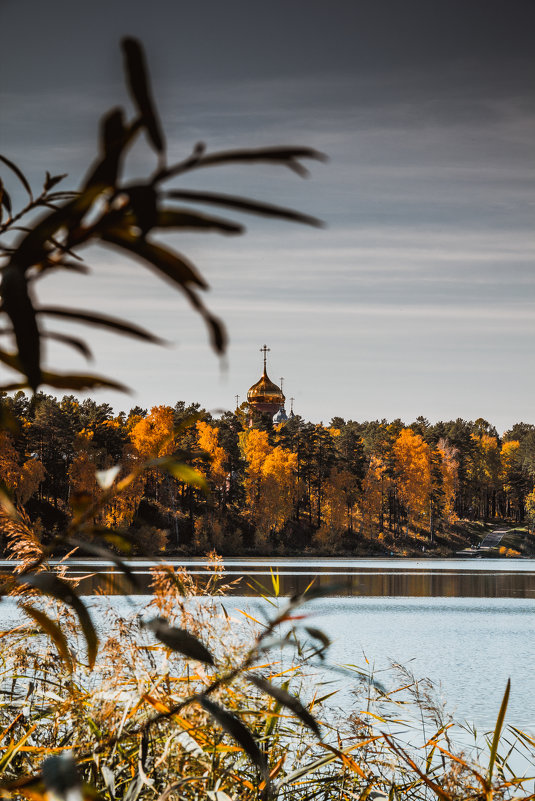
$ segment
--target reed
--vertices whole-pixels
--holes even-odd
[[[477,752],[464,753],[453,739],[453,722],[434,697],[432,685],[396,665],[397,685],[387,690],[372,673],[328,664],[328,634],[311,627],[305,601],[318,595],[312,586],[307,594],[289,600],[278,597],[278,577],[273,574],[270,592],[264,591],[271,617],[254,619],[245,609],[240,622],[226,612],[224,600],[228,586],[220,563],[202,584],[187,572],[163,564],[153,571],[153,597],[143,613],[121,614],[108,599],[100,599],[101,612],[93,621],[100,647],[92,659],[76,607],[60,598],[36,599],[34,586],[23,588],[15,600],[21,612],[20,624],[2,634],[0,648],[2,702],[0,706],[0,787],[3,798],[45,799],[50,792],[63,799],[75,790],[85,799],[212,799],[363,799],[473,799],[532,798],[528,779],[516,775],[510,766],[516,752],[531,757],[535,743],[527,733],[504,725],[508,688],[486,753],[487,769],[476,761]],[[341,677],[345,710],[336,712],[336,693],[329,684],[315,683],[319,670]],[[63,640],[42,622],[53,621]],[[69,583],[64,568],[58,581]]]

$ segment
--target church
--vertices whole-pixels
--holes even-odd
[[[276,385],[268,376],[266,367],[267,355],[270,350],[265,344],[260,350],[263,355],[263,373],[260,379],[248,390],[247,399],[251,412],[257,411],[272,416],[274,424],[285,422],[288,418],[285,408],[285,398],[282,388],[283,379],[281,378],[281,386]],[[250,419],[250,425],[252,425],[252,413]],[[289,416],[293,416],[292,412]]]

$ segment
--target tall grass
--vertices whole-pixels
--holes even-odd
[[[531,798],[529,781],[509,768],[514,753],[532,757],[535,743],[527,734],[513,728],[503,729],[507,692],[486,754],[464,753],[453,740],[451,719],[434,697],[432,687],[398,666],[396,688],[387,690],[370,674],[328,664],[328,637],[310,625],[304,597],[271,599],[271,619],[254,620],[246,610],[239,622],[225,610],[225,576],[219,564],[202,585],[185,571],[162,565],[153,571],[153,597],[140,617],[136,609],[126,615],[102,598],[96,628],[101,645],[91,667],[76,608],[60,600],[36,598],[34,587],[19,589],[20,624],[1,635],[0,642],[1,687],[0,720],[0,788],[4,798],[44,799],[51,789],[60,798],[77,788],[84,798],[135,801],[142,799],[290,799],[372,799],[382,795],[394,799],[472,799]],[[318,668],[325,677],[332,668],[343,681],[343,710],[338,710],[332,684],[318,681]],[[40,624],[39,613],[64,632],[66,647]],[[277,594],[277,576],[271,589]]]

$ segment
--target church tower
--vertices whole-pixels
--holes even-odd
[[[268,414],[272,417],[282,409],[284,408],[285,398],[281,388],[271,381],[267,374],[266,364],[267,354],[270,350],[265,344],[259,351],[263,353],[264,367],[262,377],[249,390],[247,394],[247,398],[251,411],[255,410],[264,414]]]

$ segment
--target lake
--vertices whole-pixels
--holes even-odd
[[[473,722],[479,729],[493,728],[508,677],[512,682],[507,722],[535,732],[535,561],[519,559],[416,560],[412,559],[225,559],[225,580],[239,579],[231,595],[223,601],[239,628],[243,610],[262,616],[268,605],[259,599],[256,582],[272,587],[271,569],[279,576],[281,596],[303,591],[314,580],[314,588],[332,586],[330,595],[311,602],[305,609],[311,615],[306,623],[324,630],[333,641],[328,660],[337,665],[354,665],[373,670],[388,687],[394,688],[399,680],[388,670],[393,661],[409,668],[417,678],[430,677],[456,718]],[[97,588],[113,594],[123,582],[114,564],[77,559],[71,561],[71,572],[81,576],[94,574],[82,581],[83,592],[89,594]],[[136,597],[112,599],[119,610],[144,609],[153,560],[132,559],[127,562],[141,583]],[[0,606],[0,627],[5,628],[16,618],[13,603],[4,601]],[[207,560],[185,559],[178,562],[199,577],[206,575]],[[338,679],[346,701],[349,688],[348,679]],[[97,619],[103,600],[92,599]],[[1,570],[13,564],[0,562]]]

